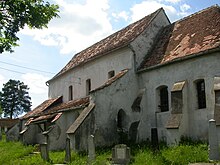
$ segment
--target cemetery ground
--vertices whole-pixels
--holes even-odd
[[[208,147],[207,143],[197,142],[192,141],[189,139],[182,141],[180,145],[171,147],[167,147],[165,144],[160,144],[160,151],[153,151],[151,147],[150,148],[150,143],[146,142],[138,145],[130,145],[131,153],[131,160],[130,164],[137,165],[186,165],[190,163],[201,162],[209,162],[208,157]],[[50,161],[48,162],[43,161],[40,155],[39,150],[39,146],[25,146],[18,142],[6,142],[4,135],[3,138],[0,142],[0,164],[5,165],[29,165],[38,164],[36,165],[62,164],[64,163],[65,153],[64,151],[56,152],[49,152]],[[111,147],[108,148],[96,149],[96,160],[91,165],[111,165]],[[71,152],[71,163],[67,163],[69,164],[80,165],[87,164],[88,157],[86,152],[81,153]]]

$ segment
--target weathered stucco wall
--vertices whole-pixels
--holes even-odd
[[[67,130],[74,121],[75,121],[79,114],[78,110],[72,110],[74,111],[69,111],[63,112],[62,116],[56,121],[54,127],[50,133],[48,134],[49,138],[49,150],[64,150],[65,148],[67,135],[66,132]]]
[[[36,135],[39,131],[38,130],[38,126],[36,125],[30,125],[28,130],[22,135],[21,134],[21,139],[24,144],[37,144],[37,140]]]
[[[166,27],[165,26],[170,24],[170,23],[167,17],[164,12],[164,10],[160,10],[160,11],[156,17],[152,20],[147,29],[144,30],[131,44],[131,48],[134,50],[135,54],[135,62],[136,68],[140,66],[141,63],[148,53],[151,50],[157,36],[162,27]]]
[[[143,120],[144,122],[140,123],[140,130],[141,134],[140,137],[144,139],[146,136],[146,127],[148,131],[151,127],[157,127],[160,140],[164,136],[170,139],[167,139],[168,143],[175,143],[175,140],[179,141],[179,135],[187,135],[194,138],[199,138],[205,140],[208,136],[208,120],[213,118],[214,110],[214,98],[215,98],[213,89],[214,83],[213,81],[215,76],[220,75],[219,53],[213,53],[211,54],[202,56],[178,62],[168,65],[150,70],[143,72],[140,74],[142,82],[142,88],[146,88],[145,103],[144,107]],[[171,90],[175,82],[186,81],[186,83],[183,89],[183,114],[179,129],[176,131],[172,130],[168,130],[165,128],[165,124],[170,116],[171,112]],[[169,101],[169,112],[159,112],[158,107],[158,99],[156,89],[164,85],[168,87]],[[206,108],[198,109],[196,88],[195,81],[200,79],[204,79],[205,83],[206,99]],[[147,136],[150,136],[149,131]],[[171,137],[173,140],[170,141]],[[176,137],[175,139],[172,136]]]
[[[19,134],[20,130],[19,132],[20,127],[20,123],[15,124],[12,128],[11,128],[7,131],[6,136],[6,140],[9,141],[18,141],[19,139],[20,134],[19,136]]]
[[[98,146],[111,145],[119,141],[119,136],[117,131],[118,129],[117,125],[118,116],[118,112],[123,109],[124,114],[122,124],[123,130],[128,133],[130,127],[132,123],[139,121],[141,116],[143,112],[143,108],[142,106],[139,112],[132,110],[132,105],[138,94],[139,89],[138,86],[137,78],[133,70],[129,70],[125,75],[109,86],[97,91],[91,93],[92,98],[96,106],[94,110],[96,123],[95,128],[95,135],[94,133],[96,143],[94,143]]]
[[[81,124],[74,134],[68,134],[69,137],[71,141],[71,148],[75,151],[83,151],[88,150],[88,137],[95,134],[95,127],[96,123],[94,112],[92,111]]]
[[[120,71],[127,68],[132,68],[133,60],[133,54],[130,49],[126,48],[125,48],[112,52],[112,53],[96,59],[81,66],[75,68],[71,70],[59,77],[51,81],[49,87],[49,96],[50,98],[54,98],[58,96],[63,95],[63,101],[65,102],[69,100],[68,96],[69,94],[68,89],[69,91],[69,86],[72,85],[73,87],[73,99],[80,98],[86,96],[86,81],[87,79],[91,79],[91,89],[94,89],[100,86],[105,83],[108,79],[108,72],[114,70],[116,75],[119,71]]]

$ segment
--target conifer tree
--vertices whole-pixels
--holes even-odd
[[[10,80],[5,84],[3,84],[2,92],[0,92],[0,102],[2,110],[4,117],[16,118],[17,117],[23,113],[31,110],[31,97],[30,97],[28,92],[29,88],[24,83],[19,81],[20,80]]]

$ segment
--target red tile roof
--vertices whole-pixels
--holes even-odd
[[[179,58],[197,54],[211,49],[220,47],[220,10],[219,6],[213,6],[206,9],[189,16],[174,23],[165,27],[159,36],[155,46],[152,51],[146,59],[142,64],[141,69],[146,68],[157,65],[168,63],[173,61]]]
[[[56,114],[51,114],[53,115],[48,115],[40,116],[32,120],[31,123],[35,123],[40,121],[44,121],[52,118],[56,116]]]
[[[61,103],[62,99],[62,97],[57,97],[59,98],[55,98],[49,99],[45,101],[34,109],[26,114],[22,117],[20,118],[23,119],[24,119],[32,117],[41,113],[47,109],[51,107],[57,105],[55,104]]]
[[[50,99],[45,101],[40,105],[32,111],[21,118],[21,119],[25,119],[33,117],[30,121],[31,122],[35,122],[35,120],[37,121],[50,119],[50,118],[54,117],[54,115],[62,111],[64,111],[80,107],[84,107],[88,105],[89,103],[89,97],[84,97],[86,98],[82,98],[78,99],[63,103],[59,102],[51,106],[52,102],[55,103],[55,101],[59,99],[60,98],[54,99]]]
[[[64,111],[75,108],[87,106],[89,103],[89,97],[84,97],[86,98],[81,98],[73,100],[63,103],[60,104],[56,106],[49,109],[48,110],[46,113],[47,114],[58,113],[56,112]]]
[[[113,77],[111,78],[105,83],[101,86],[91,91],[92,92],[102,89],[110,85],[123,76],[128,72],[128,69],[125,69],[121,71]]]
[[[85,63],[97,57],[105,55],[110,52],[114,50],[118,49],[127,45],[145,30],[150,23],[161,10],[164,10],[162,9],[163,8],[159,9],[153,13],[136,22],[131,24],[128,26],[117,32],[98,42],[84,50],[74,56],[69,62],[54,78],[73,68],[77,66]]]

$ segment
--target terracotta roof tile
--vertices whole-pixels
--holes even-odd
[[[111,78],[105,83],[101,86],[91,91],[92,92],[102,89],[110,85],[117,80],[123,76],[128,72],[128,69],[125,69],[121,71],[113,77]]]
[[[32,120],[31,123],[33,123],[46,120],[50,119],[56,116],[56,114],[51,114],[53,115],[46,115],[40,116]]]
[[[45,101],[34,109],[26,114],[22,117],[20,118],[23,119],[24,119],[32,117],[40,113],[41,113],[50,107],[51,107],[55,104],[56,106],[56,104],[61,102],[62,101],[62,97],[58,97],[58,98],[49,99]]]
[[[86,98],[82,98],[78,99],[63,103],[60,102],[55,104],[56,105],[51,106],[53,100],[54,103],[57,99],[50,99],[45,101],[40,105],[32,111],[31,112],[31,113],[25,115],[22,119],[26,119],[32,117],[30,121],[26,123],[34,122],[43,120],[47,120],[48,119],[54,117],[54,114],[55,115],[61,111],[65,111],[71,109],[79,107],[83,107],[88,105],[89,103],[89,97],[84,97]]]
[[[74,56],[69,62],[54,78],[71,69],[77,66],[85,63],[95,58],[106,54],[109,52],[127,45],[133,40],[141,33],[144,31],[151,21],[159,12],[162,8],[136,22],[131,24],[128,26],[117,32],[98,42],[84,50]]]
[[[141,69],[170,62],[174,60],[179,58],[188,56],[212,49],[220,46],[220,8],[217,6],[213,6],[194,14],[189,16],[174,23],[165,27],[159,36],[155,46],[152,51],[141,66]]]
[[[49,110],[45,113],[48,114],[54,113],[67,110],[79,107],[87,106],[89,103],[89,97],[84,97],[86,98],[81,98],[73,100],[63,103],[60,104],[56,106],[49,109],[47,109]]]

